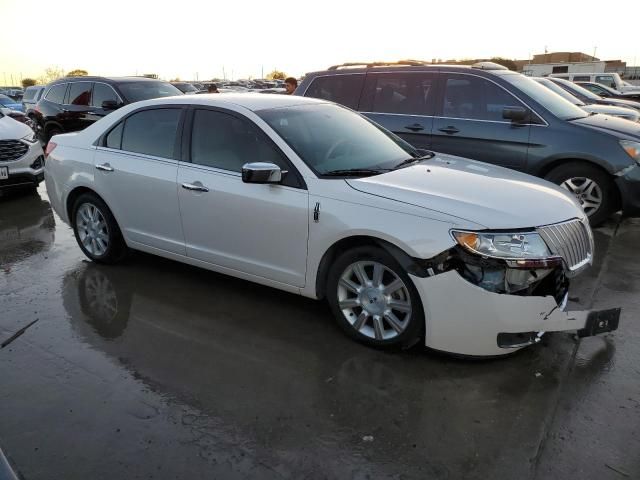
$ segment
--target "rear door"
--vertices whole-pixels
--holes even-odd
[[[364,92],[361,100],[360,111],[368,117],[396,134],[417,148],[430,149],[432,142],[431,138],[433,123],[433,114],[435,103],[435,88],[436,74],[427,72],[381,72],[368,74],[366,79]]]
[[[478,160],[502,166],[521,170],[525,169],[531,124],[519,124],[503,119],[502,112],[505,107],[528,107],[508,91],[490,80],[475,75],[452,73],[443,73],[442,78],[442,95],[439,100],[433,126],[433,150]]]
[[[128,241],[182,255],[186,254],[178,203],[176,182],[180,144],[179,140],[184,108],[172,106],[163,106],[145,109],[133,113],[114,126],[105,136],[95,155],[95,182],[99,193],[112,211]]]
[[[338,103],[354,110],[358,110],[359,105],[365,78],[365,73],[340,73],[327,76],[319,76],[314,79],[303,94],[304,96],[322,99]]]
[[[93,82],[84,81],[78,81],[76,82],[71,82],[69,87],[65,109],[66,109],[65,120],[65,130],[70,131],[75,131],[82,130],[94,122],[89,120],[87,115],[92,107],[90,106],[91,100]]]

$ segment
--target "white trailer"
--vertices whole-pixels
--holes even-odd
[[[604,73],[606,65],[605,61],[594,61],[592,62],[569,62],[559,63],[537,64],[528,64],[523,67],[523,71],[522,73],[528,76],[541,77],[547,76],[553,73]]]

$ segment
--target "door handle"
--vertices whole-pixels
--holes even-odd
[[[414,124],[405,126],[406,129],[417,132],[417,131],[421,131],[425,129],[424,128],[421,124],[416,123]]]
[[[192,191],[207,192],[210,190],[201,184],[197,184],[183,183],[182,188]]]
[[[439,131],[448,134],[454,134],[459,133],[459,129],[453,126],[446,126],[448,127],[440,128]]]
[[[99,164],[94,167],[97,169],[103,171],[109,172],[113,172],[114,170],[110,165],[109,163],[104,163],[106,164]]]

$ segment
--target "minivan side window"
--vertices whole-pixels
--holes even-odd
[[[94,85],[93,96],[92,100],[91,105],[95,107],[101,108],[104,101],[112,100],[118,102],[119,102],[118,96],[111,86],[103,83],[96,82]]]
[[[428,115],[428,106],[430,98],[434,93],[434,75],[419,73],[385,73],[372,75],[372,86],[367,86],[368,96],[372,94],[371,111],[378,113],[391,113],[415,115]]]
[[[304,94],[306,96],[327,100],[338,103],[353,109],[357,109],[358,107],[360,96],[364,82],[365,74],[345,74],[343,75],[337,75],[322,77],[318,77],[313,80]]]
[[[160,108],[140,111],[126,118],[123,128],[121,150],[166,158],[174,158],[174,149],[178,127],[182,109],[172,108]]]
[[[252,162],[262,162],[273,163],[284,169],[288,169],[286,162],[279,151],[272,145],[258,132],[257,128],[248,122],[229,114],[217,111],[198,109],[194,114],[191,142],[191,159],[192,163],[240,173],[244,164]]]
[[[51,87],[48,91],[45,98],[52,103],[61,104],[63,103],[67,86],[66,82],[63,84],[58,84]]]
[[[522,103],[506,91],[494,83],[478,77],[457,75],[447,77],[444,90],[442,112],[443,117],[478,120],[505,121],[502,116],[504,107],[511,106],[525,107]]]
[[[70,84],[69,97],[69,105],[88,106],[90,102],[92,82],[73,82]]]

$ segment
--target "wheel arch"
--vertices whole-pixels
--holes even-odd
[[[368,235],[353,235],[338,240],[327,249],[321,259],[316,274],[315,292],[318,299],[324,298],[326,294],[326,287],[327,279],[331,265],[337,256],[343,252],[357,247],[366,246],[374,246],[382,248],[390,254],[403,268],[407,269],[414,263],[414,259],[400,247],[386,240]]]
[[[75,202],[82,194],[89,193],[94,195],[102,201],[108,206],[107,202],[93,189],[85,186],[77,186],[72,190],[68,193],[65,205],[65,211],[70,224],[74,223],[73,222],[73,214],[72,209]],[[113,212],[110,208],[112,216]]]

